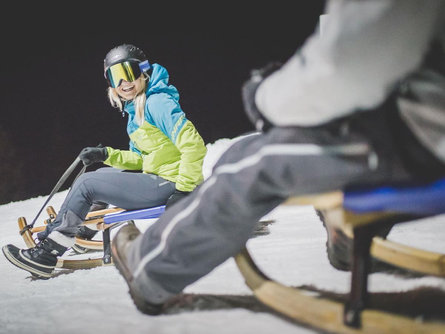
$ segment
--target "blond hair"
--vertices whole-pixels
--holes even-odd
[[[142,125],[144,118],[144,111],[146,99],[145,91],[147,83],[149,79],[149,75],[145,75],[136,80],[143,80],[143,83],[141,91],[137,93],[133,100],[135,107],[135,120],[138,125]],[[121,113],[123,110],[123,105],[122,100],[119,96],[115,88],[113,88],[110,86],[107,93],[109,100],[113,108],[118,108]]]

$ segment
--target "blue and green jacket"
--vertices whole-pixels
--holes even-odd
[[[145,119],[142,125],[136,124],[134,102],[129,102],[123,107],[128,116],[127,130],[130,140],[130,150],[120,150],[107,147],[108,158],[103,162],[112,167],[129,170],[140,170],[146,173],[155,174],[170,181],[176,183],[176,189],[183,191],[191,191],[203,181],[202,166],[207,150],[203,140],[191,121],[188,120],[179,103],[179,94],[176,88],[168,83],[169,77],[167,70],[159,64],[153,64],[152,73],[146,89]]]

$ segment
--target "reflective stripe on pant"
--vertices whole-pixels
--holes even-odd
[[[341,139],[319,129],[315,131],[308,129],[276,128],[265,134],[248,136],[233,144],[220,158],[214,168],[212,175],[189,196],[163,214],[154,225],[147,229],[137,244],[139,248],[140,261],[130,264],[136,278],[142,280],[146,277],[159,283],[169,292],[178,293],[185,287],[205,275],[241,249],[251,235],[258,220],[289,197],[298,194],[322,192],[342,188],[351,181],[365,179],[369,182],[381,180],[392,173],[392,166],[381,160],[377,167],[375,157],[366,142],[355,136]]]

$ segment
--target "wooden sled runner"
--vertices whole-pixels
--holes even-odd
[[[110,230],[119,226],[125,223],[134,223],[133,220],[142,219],[149,219],[158,218],[165,210],[165,205],[144,209],[127,211],[120,208],[113,208],[89,212],[83,224],[89,226],[94,226],[97,230],[102,231],[102,241],[90,240],[84,240],[76,237],[76,244],[90,249],[103,251],[103,256],[98,258],[69,259],[65,257],[59,258],[58,262],[56,267],[66,269],[88,269],[104,265],[108,265],[112,264]],[[36,247],[35,239],[32,235],[45,229],[45,225],[31,228],[27,225],[27,221],[23,216],[18,219],[19,230],[28,248]],[[55,219],[56,213],[52,206],[48,206],[47,211],[49,217],[46,223]]]
[[[326,219],[326,223],[333,225],[351,237],[351,283],[349,293],[345,301],[334,300],[308,290],[291,288],[271,279],[256,266],[246,248],[234,258],[247,284],[259,300],[276,311],[296,321],[319,329],[337,333],[445,333],[445,314],[438,318],[425,321],[402,315],[369,308],[370,295],[367,286],[371,263],[371,256],[400,267],[429,275],[445,277],[445,255],[414,248],[396,243],[376,236],[383,228],[410,221],[414,219],[433,216],[445,213],[445,179],[425,185],[401,187],[386,187],[356,191],[336,192],[290,199],[291,203],[299,205],[313,205],[315,209],[322,211]]]
[[[420,320],[373,309],[364,309],[361,313],[361,326],[350,326],[344,320],[344,303],[307,289],[292,288],[279,283],[269,278],[256,266],[246,248],[245,249],[235,257],[237,265],[247,284],[257,299],[274,310],[298,322],[308,326],[332,333],[390,333],[419,334],[424,333],[435,334],[444,333],[445,327],[445,322],[437,321],[424,322]]]

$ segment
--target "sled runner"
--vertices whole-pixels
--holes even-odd
[[[315,209],[322,212],[325,220],[326,227],[335,228],[344,232],[351,239],[350,258],[351,283],[349,293],[345,301],[334,300],[308,290],[291,288],[274,281],[268,277],[256,266],[247,249],[238,254],[235,260],[247,284],[260,301],[277,311],[299,322],[324,330],[343,333],[445,333],[445,315],[437,319],[425,321],[369,307],[368,278],[371,267],[371,258],[375,257],[399,267],[437,276],[445,276],[445,255],[426,251],[398,244],[377,236],[383,229],[390,229],[393,225],[445,213],[445,178],[434,182],[424,185],[353,190],[293,198],[289,203],[300,205],[313,205]]]
[[[65,257],[59,258],[56,268],[73,269],[89,269],[99,266],[112,264],[110,232],[112,228],[115,228],[125,223],[134,223],[133,220],[142,219],[151,219],[158,218],[165,210],[165,205],[144,209],[127,211],[120,208],[112,208],[89,212],[83,224],[94,228],[102,232],[102,240],[87,240],[76,238],[76,244],[91,250],[103,251],[103,257],[97,258],[69,259]],[[19,230],[28,248],[37,246],[33,235],[44,230],[46,224],[54,220],[56,216],[56,212],[52,206],[48,206],[46,210],[49,216],[44,225],[30,228],[29,229],[25,217],[20,217],[18,221]]]

